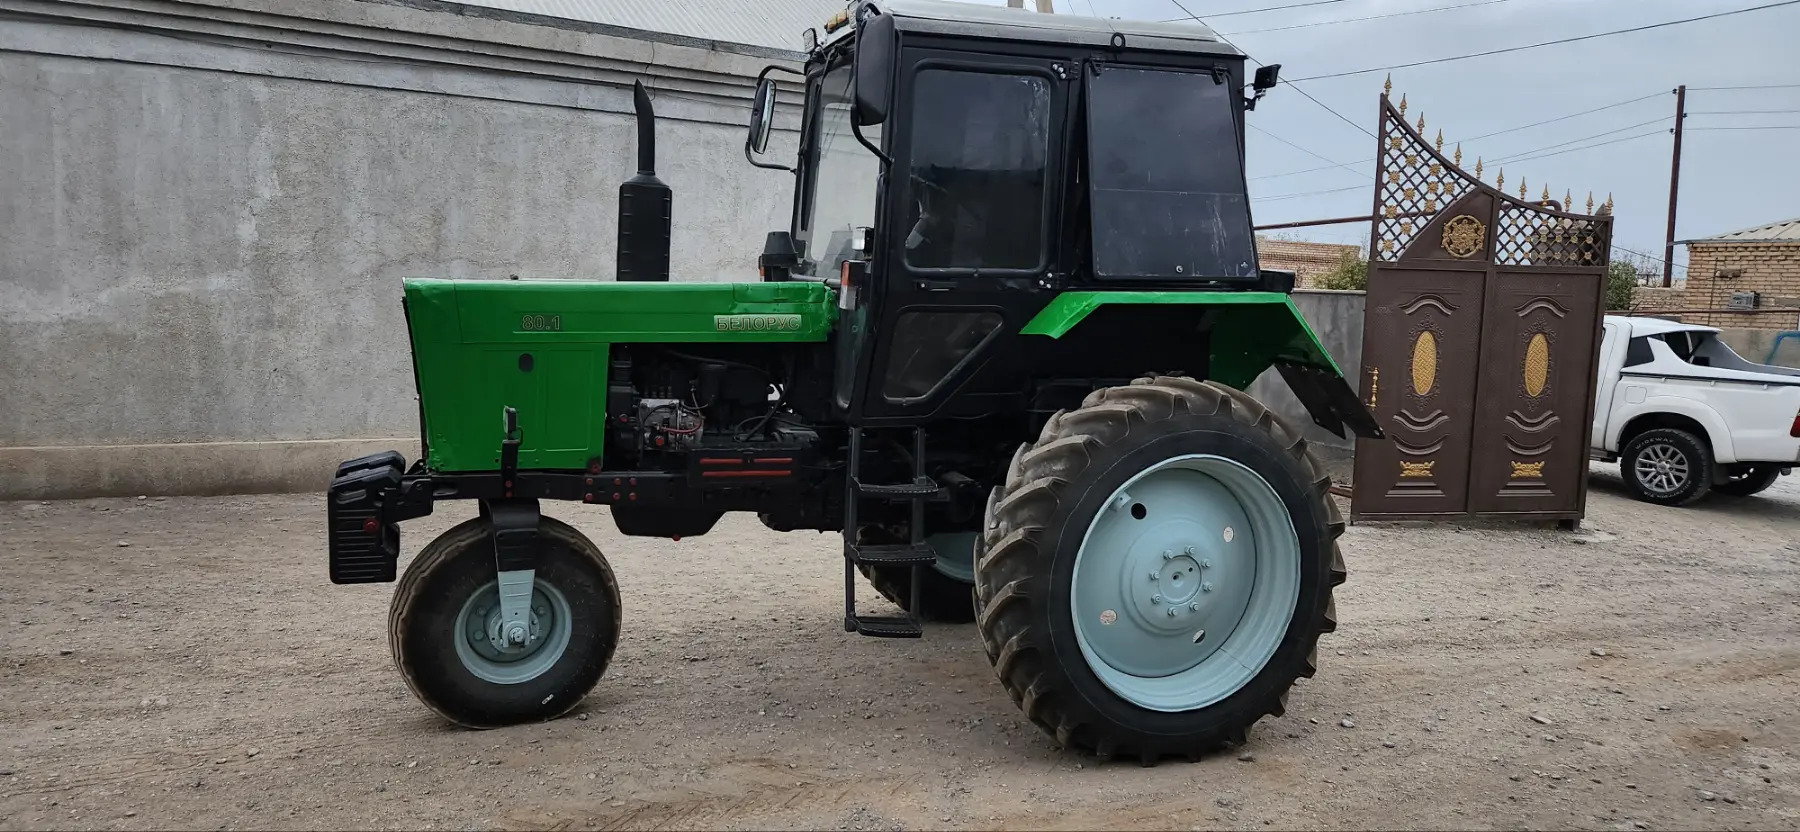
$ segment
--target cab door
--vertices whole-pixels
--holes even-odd
[[[1062,185],[1056,160],[1061,158],[1067,105],[1066,61],[910,49],[899,83],[896,112],[885,125],[892,159],[868,286],[851,318],[866,316],[864,372],[858,373],[850,414],[853,421],[901,421],[992,412],[999,401],[1018,394],[1025,381],[1006,369],[1005,352],[1018,347],[1017,331],[1048,301],[1054,254],[1050,231]]]

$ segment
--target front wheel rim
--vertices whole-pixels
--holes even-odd
[[[1639,481],[1650,491],[1663,495],[1675,493],[1687,484],[1690,474],[1690,467],[1686,454],[1669,442],[1655,442],[1641,450],[1634,465]]]
[[[977,532],[948,532],[928,536],[925,542],[933,551],[936,557],[934,567],[937,572],[951,579],[968,584],[974,583],[974,560],[973,553]]]
[[[501,647],[503,640],[496,638],[500,630],[498,581],[490,581],[466,598],[456,619],[452,635],[457,655],[465,669],[483,681],[504,685],[521,684],[540,677],[559,662],[568,648],[573,632],[571,607],[563,594],[554,586],[540,579],[534,583],[530,607],[527,613],[528,632],[525,644],[516,648]]]
[[[1284,640],[1299,600],[1301,544],[1285,503],[1266,479],[1241,463],[1215,455],[1195,454],[1173,457],[1138,473],[1111,494],[1090,524],[1074,563],[1070,598],[1077,642],[1090,669],[1114,693],[1140,707],[1167,713],[1210,707],[1243,688],[1268,664]]]

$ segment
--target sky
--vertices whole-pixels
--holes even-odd
[[[1614,195],[1616,245],[1661,259],[1666,228],[1676,86],[1689,86],[1676,240],[1705,236],[1800,217],[1800,47],[1800,4],[1508,54],[1392,71],[1393,96],[1407,95],[1409,122],[1423,111],[1429,137],[1443,129],[1447,153],[1461,136],[1477,136],[1647,96],[1643,101],[1463,144],[1464,162],[1569,149],[1621,138],[1627,141],[1503,165],[1509,193],[1524,176],[1535,199],[1547,183],[1556,199],[1571,190],[1579,208],[1591,189],[1598,201]],[[1496,49],[1764,5],[1774,0],[1336,0],[1312,6],[1247,14],[1228,14],[1307,0],[1054,0],[1055,12],[1153,21],[1198,16],[1257,60],[1280,64],[1286,80]],[[1255,222],[1265,224],[1366,214],[1371,204],[1375,139],[1284,85],[1270,92],[1249,118],[1246,155]],[[1299,87],[1359,126],[1374,131],[1385,72],[1299,82]],[[1300,239],[1367,244],[1367,223],[1283,231]],[[1478,5],[1360,22],[1327,22],[1473,3]],[[1699,90],[1695,87],[1792,84],[1786,89]],[[1331,163],[1358,163],[1349,167],[1282,175]],[[1676,246],[1676,277],[1683,276],[1684,247]],[[1698,129],[1792,125],[1798,129]],[[1498,165],[1486,164],[1484,178],[1492,184]],[[1323,23],[1281,31],[1253,31]]]

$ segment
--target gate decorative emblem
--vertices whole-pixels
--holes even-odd
[[[1502,192],[1502,172],[1483,182],[1481,163],[1465,172],[1460,149],[1445,146],[1442,131],[1427,139],[1422,115],[1409,124],[1403,98],[1397,107],[1382,95],[1362,359],[1368,404],[1388,437],[1357,442],[1351,519],[1445,518],[1462,515],[1577,521],[1585,511],[1587,432],[1591,424],[1612,223],[1611,201],[1587,214],[1573,212],[1570,198],[1532,200]],[[1382,369],[1400,373],[1400,395],[1376,396]]]
[[[1480,220],[1468,215],[1459,215],[1446,222],[1443,232],[1443,246],[1447,253],[1459,258],[1468,258],[1484,249],[1486,228]]]
[[[1524,356],[1523,375],[1524,392],[1530,397],[1535,399],[1543,394],[1548,381],[1550,357],[1550,351],[1547,337],[1541,331],[1532,335],[1527,345]]]
[[[1411,364],[1412,381],[1414,394],[1421,397],[1429,395],[1435,383],[1437,372],[1437,338],[1429,329],[1419,333],[1415,340]]]

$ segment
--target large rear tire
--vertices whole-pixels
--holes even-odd
[[[1193,757],[1245,739],[1248,728],[1265,715],[1280,715],[1294,680],[1315,673],[1317,639],[1336,628],[1332,589],[1346,578],[1336,541],[1344,525],[1329,492],[1329,478],[1298,434],[1242,391],[1180,377],[1156,377],[1091,393],[1079,409],[1052,416],[1036,442],[1022,446],[990,500],[976,566],[978,630],[1003,685],[1029,718],[1061,744],[1152,763],[1166,755]]]
[[[920,588],[920,609],[916,613],[924,620],[948,623],[967,623],[975,620],[973,596],[973,551],[977,535],[970,533],[947,533],[928,537],[927,542],[937,554],[938,562],[934,566],[920,570],[923,578]],[[912,576],[912,567],[859,565],[859,569],[882,596],[902,609],[910,612]],[[892,537],[869,527],[859,536],[866,542],[896,542]]]
[[[539,520],[538,537],[541,544],[536,570],[528,642],[523,646],[498,645],[488,637],[499,621],[495,560],[489,522],[479,517],[457,525],[427,545],[413,561],[399,583],[390,611],[390,642],[395,662],[411,691],[430,708],[453,723],[477,729],[552,719],[572,709],[598,682],[615,650],[621,619],[619,593],[610,566],[593,542],[565,523],[546,517]]]

